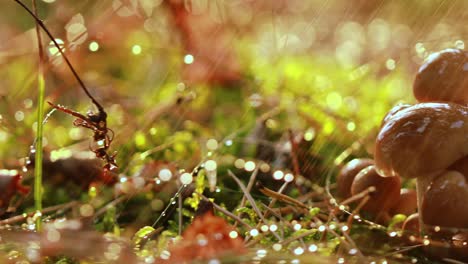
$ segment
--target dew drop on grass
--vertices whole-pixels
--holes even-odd
[[[172,177],[173,176],[172,172],[168,169],[164,168],[166,169],[161,169],[159,172],[158,177],[163,181],[169,181]]]
[[[455,48],[460,49],[465,49],[465,44],[463,40],[456,40],[454,44]]]
[[[90,42],[88,47],[91,52],[97,52],[99,50],[100,46],[98,42],[94,41],[93,41],[91,42]]]
[[[255,170],[256,166],[255,162],[251,161],[247,161],[244,166],[244,169],[249,172],[253,172],[251,171]]]
[[[53,41],[50,41],[47,49],[48,51],[48,53],[51,57],[60,56],[60,52],[58,48],[55,45]],[[55,42],[59,45],[63,52],[64,50],[64,41],[61,39],[57,38],[56,40],[55,38]]]

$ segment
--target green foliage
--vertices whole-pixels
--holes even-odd
[[[143,240],[147,238],[147,236],[154,232],[156,230],[152,227],[150,226],[146,226],[141,228],[134,234],[132,241],[135,247],[139,248],[139,246],[142,241]]]
[[[107,209],[101,222],[96,223],[96,229],[103,232],[115,232],[116,228],[118,228],[116,220],[117,208],[113,206],[112,206]]]
[[[236,209],[237,213],[241,213],[246,214],[249,218],[250,221],[254,223],[257,219],[257,215],[255,211],[250,207],[243,207]]]
[[[393,216],[388,225],[388,227],[390,230],[394,228],[396,225],[401,224],[406,220],[407,216],[403,214],[397,214]]]
[[[206,188],[208,183],[205,174],[204,170],[200,170],[195,180],[195,189],[193,193],[192,192],[192,196],[187,198],[184,203],[189,205],[189,206],[195,210],[197,210],[199,204],[202,199],[201,195]]]

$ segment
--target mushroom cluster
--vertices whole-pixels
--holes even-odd
[[[369,200],[362,205],[362,210],[374,215],[377,222],[388,222],[392,215],[399,214],[411,215],[416,212],[416,194],[413,190],[405,189],[401,189],[401,181],[399,176],[383,177],[377,171],[373,159],[362,158],[360,159],[354,159],[347,163],[340,171],[337,177],[337,191],[340,198],[345,199],[359,194],[373,188],[369,195]]]
[[[419,103],[412,106],[405,105],[391,111],[385,118],[376,140],[375,157],[376,168],[381,176],[392,176],[397,175],[407,178],[416,178],[418,198],[419,220],[422,228],[426,226],[436,226],[450,228],[468,228],[468,171],[468,52],[460,50],[449,49],[430,55],[427,62],[421,66],[414,82],[413,89],[414,94]]]
[[[429,232],[423,228],[431,226],[448,229],[468,229],[468,52],[455,49],[446,49],[429,56],[427,61],[420,68],[413,84],[413,93],[418,102],[414,105],[399,105],[390,110],[383,120],[375,143],[374,159],[356,159],[351,161],[342,168],[337,178],[338,194],[343,200],[361,192],[372,186],[374,190],[369,194],[370,198],[362,208],[375,215],[377,221],[384,222],[392,215],[399,213],[409,215],[417,211],[420,231]],[[416,178],[417,195],[414,190],[401,189],[400,178]]]

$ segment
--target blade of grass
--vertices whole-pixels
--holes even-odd
[[[306,205],[299,201],[291,197],[278,192],[276,192],[264,186],[259,181],[258,187],[259,191],[263,193],[265,195],[280,201],[305,209],[309,210],[310,208]]]
[[[38,212],[42,211],[42,172],[43,150],[43,126],[44,112],[45,90],[44,65],[44,56],[42,44],[42,40],[40,32],[40,27],[36,20],[36,30],[38,45],[38,53],[39,57],[38,70],[38,96],[37,119],[37,127],[35,152],[34,191],[35,210]],[[42,220],[40,216],[36,220],[36,228],[39,232],[42,228]],[[34,14],[37,16],[37,7],[36,0],[32,0]]]

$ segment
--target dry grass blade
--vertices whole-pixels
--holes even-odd
[[[299,239],[301,239],[307,236],[312,235],[318,232],[318,230],[314,229],[312,230],[311,230],[304,232],[297,236],[291,237],[288,239],[281,242],[281,244],[286,245]]]
[[[243,191],[245,196],[250,203],[252,207],[263,223],[266,223],[266,220],[263,214],[260,210],[256,204],[255,200],[253,198],[250,193],[242,182],[229,170],[228,169],[228,174],[233,178],[242,190]],[[280,241],[282,240],[280,236],[275,232],[272,232],[273,235]]]
[[[346,205],[358,200],[362,199],[370,194],[370,193],[375,192],[376,188],[374,186],[370,186],[370,187],[359,193],[354,195],[340,203],[342,205]]]
[[[201,195],[202,199],[206,201],[211,203],[215,209],[221,212],[234,220],[250,229],[253,229],[253,227],[246,223],[240,218],[232,213],[226,210],[217,204],[211,201],[210,199],[203,195]]]
[[[259,217],[263,222],[267,222],[266,221],[262,213],[256,204],[255,200],[253,198],[250,193],[247,189],[245,185],[229,170],[228,169],[228,174],[233,178],[244,193],[244,195],[247,199],[251,205],[253,209]]]
[[[42,215],[53,212],[61,210],[65,210],[73,207],[79,204],[79,202],[77,201],[71,201],[71,202],[63,204],[53,206],[46,208],[44,208],[41,212]],[[37,212],[31,212],[31,213],[14,216],[0,221],[0,226],[5,225],[16,223],[24,220],[28,218],[28,217],[32,217]]]
[[[259,191],[263,193],[265,195],[280,201],[293,205],[306,209],[309,209],[309,207],[303,203],[291,197],[278,192],[276,192],[266,187],[261,184],[258,184]]]
[[[299,162],[297,156],[298,151],[298,147],[297,143],[294,138],[294,135],[291,129],[289,129],[288,132],[289,140],[292,148],[290,153],[293,165],[294,172],[297,178],[301,173],[300,170]]]
[[[249,194],[255,182],[257,174],[258,174],[258,168],[256,168],[251,175],[246,189]],[[246,196],[244,195],[239,206],[241,208],[245,206],[246,200]]]

